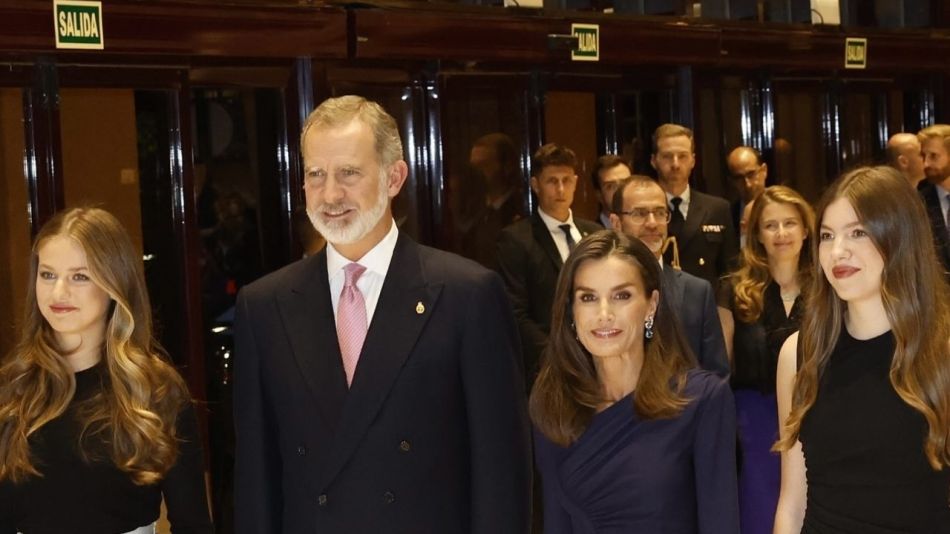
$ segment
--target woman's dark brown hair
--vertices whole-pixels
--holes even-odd
[[[577,339],[573,326],[574,281],[577,270],[584,263],[613,256],[627,261],[637,269],[643,282],[646,296],[660,290],[660,266],[654,254],[640,241],[610,230],[603,230],[587,237],[578,244],[565,263],[559,275],[552,314],[552,326],[548,345],[543,355],[540,373],[531,394],[529,407],[532,420],[539,430],[554,443],[566,446],[577,440],[585,431],[597,409],[607,401],[590,354]],[[661,292],[653,324],[654,337],[645,342],[644,360],[632,407],[642,419],[668,418],[677,416],[689,401],[682,394],[688,370],[696,366],[695,360],[680,331],[678,324]]]
[[[937,257],[927,215],[919,197],[895,169],[883,166],[858,168],[843,175],[830,186],[823,196],[816,211],[820,223],[828,206],[839,199],[846,199],[885,262],[881,282],[881,297],[896,343],[890,369],[890,382],[903,401],[916,410],[927,420],[929,430],[922,447],[932,467],[939,470],[950,465],[950,320],[950,292]],[[783,439],[776,444],[775,449],[785,451],[795,445],[803,419],[815,402],[821,377],[841,332],[848,303],[839,298],[824,275],[820,274],[815,276],[806,301],[808,312],[804,317],[798,344],[802,359],[793,388],[791,409]],[[814,272],[821,273],[818,252],[821,229],[812,247]]]

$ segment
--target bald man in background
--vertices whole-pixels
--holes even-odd
[[[768,173],[768,166],[762,159],[761,154],[752,147],[744,146],[738,146],[730,152],[726,161],[729,173],[733,183],[740,195],[739,200],[731,204],[731,212],[735,228],[739,230],[739,235],[742,235],[741,221],[744,210],[758,194],[764,190]]]
[[[925,177],[923,158],[921,154],[921,145],[917,135],[909,133],[897,133],[888,140],[886,150],[887,164],[901,172],[913,188],[918,188]]]

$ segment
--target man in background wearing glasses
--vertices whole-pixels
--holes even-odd
[[[742,215],[745,208],[759,194],[763,191],[766,185],[768,170],[767,164],[763,161],[760,153],[752,147],[740,146],[730,152],[726,161],[730,176],[739,194],[739,199],[731,205],[733,223],[738,230],[740,236],[744,234],[744,228],[742,228]]]
[[[611,224],[614,230],[640,240],[654,253],[662,268],[661,289],[680,323],[683,331],[701,367],[725,377],[729,374],[729,367],[724,339],[711,284],[705,280],[664,264],[662,251],[672,213],[667,205],[665,193],[656,181],[646,176],[635,175],[621,181],[612,200]]]

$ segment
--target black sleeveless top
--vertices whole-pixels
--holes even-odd
[[[842,333],[820,380],[817,400],[802,422],[800,436],[805,458],[808,488],[806,513],[802,532],[810,534],[889,534],[900,533],[939,534],[950,533],[950,469],[935,471],[930,467],[923,449],[928,427],[925,418],[900,398],[889,381],[889,370],[895,348],[895,341],[891,331],[869,340],[856,340],[842,327]]]

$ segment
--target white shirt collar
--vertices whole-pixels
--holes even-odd
[[[685,190],[679,196],[682,200],[681,206],[688,205],[690,198],[690,187],[687,183]],[[675,196],[668,192],[666,192],[666,195],[668,202]]]
[[[387,235],[364,255],[356,261],[369,271],[385,277],[392,259],[399,232],[395,221],[391,221],[391,226]],[[351,262],[337,251],[332,243],[327,242],[327,260],[328,278],[331,279],[340,274],[344,267]]]
[[[574,225],[572,210],[569,209],[567,220],[562,222],[547,214],[539,207],[538,213],[547,228],[552,232],[562,232],[560,225],[569,224],[573,229]]]

